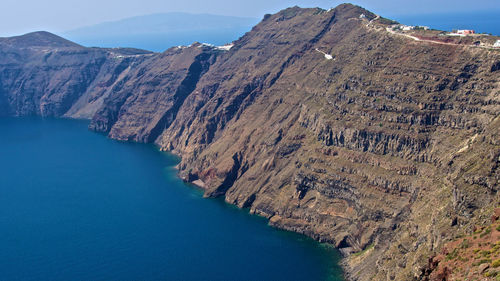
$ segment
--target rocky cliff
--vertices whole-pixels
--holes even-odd
[[[0,39],[0,108],[3,114],[92,118],[90,128],[117,139],[156,143],[163,149],[182,155],[179,176],[204,187],[206,196],[223,196],[226,201],[268,218],[271,225],[298,232],[335,245],[346,255],[343,263],[349,280],[423,280],[442,275],[432,273],[437,267],[435,258],[446,244],[487,224],[494,209],[499,203],[498,189],[500,153],[500,51],[471,45],[465,40],[440,42],[439,38],[421,39],[423,35],[397,34],[387,29],[392,22],[354,5],[344,4],[330,10],[291,8],[269,15],[231,47],[214,47],[196,43],[188,47],[174,47],[160,54],[128,49],[89,49],[43,33]],[[486,36],[480,40],[494,40]]]
[[[152,54],[147,51],[128,49],[108,49],[86,48],[46,32],[36,32],[21,36],[8,38],[0,38],[0,105],[2,109],[1,114],[20,116],[30,115],[53,116],[61,116],[65,114],[75,117],[90,118],[109,93],[111,86],[118,81],[122,72],[126,72],[129,68],[143,60],[147,56]]]

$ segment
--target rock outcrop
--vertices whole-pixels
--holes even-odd
[[[110,87],[116,82],[121,73],[151,53],[147,51],[128,49],[110,49],[86,48],[49,33],[45,32],[36,32],[21,36],[8,38],[0,38],[0,104],[3,108],[1,115],[8,115],[23,116],[30,115],[53,116],[58,117],[67,114],[75,117],[90,118],[108,94]],[[78,109],[73,106],[78,105]]]
[[[202,75],[207,72],[210,66],[214,62],[221,51],[214,48],[197,43],[188,48],[182,48],[174,47],[161,54],[149,57],[124,76],[119,83],[112,88],[111,93],[105,100],[103,105],[94,116],[90,127],[95,130],[109,133],[110,137],[122,140],[131,140],[141,142],[154,142],[159,135],[175,120],[177,113],[187,97],[192,93]]]
[[[26,45],[29,40],[0,39],[0,108],[3,114],[92,118],[90,128],[116,139],[155,143],[163,149],[180,154],[179,175],[185,179],[204,187],[206,196],[223,196],[226,201],[268,218],[271,225],[304,234],[335,245],[347,256],[343,262],[349,280],[416,280],[429,278],[438,265],[429,262],[449,241],[473,231],[474,225],[487,225],[487,212],[499,204],[500,120],[500,53],[496,50],[460,44],[420,41],[386,31],[389,21],[357,6],[344,4],[330,10],[291,8],[267,16],[229,49],[195,43],[189,47],[174,47],[160,54],[136,50],[85,48],[57,38],[45,39],[39,44]]]

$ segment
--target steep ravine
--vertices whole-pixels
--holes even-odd
[[[180,177],[204,187],[206,196],[223,196],[226,201],[268,218],[271,225],[304,234],[335,245],[347,256],[343,262],[347,277],[353,280],[423,280],[437,277],[435,259],[446,244],[460,236],[471,234],[477,226],[487,225],[494,208],[499,205],[498,189],[500,154],[500,51],[469,46],[465,40],[449,45],[414,40],[385,30],[390,22],[354,5],[344,4],[330,10],[291,8],[267,16],[228,50],[196,43],[188,47],[173,47],[160,54],[138,50],[85,48],[45,33],[34,33],[15,38],[0,38],[0,108],[4,115],[41,115],[92,119],[90,128],[121,140],[152,142],[183,157],[178,169]]]

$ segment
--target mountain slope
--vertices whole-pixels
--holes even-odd
[[[79,45],[63,38],[45,31],[38,31],[19,36],[3,38],[0,38],[0,43],[4,46],[9,46],[13,48],[19,49],[26,48],[43,47],[58,48],[79,48],[83,47]]]
[[[0,105],[16,115],[33,114],[93,118],[89,127],[117,139],[150,142],[183,157],[178,169],[181,177],[204,188],[206,196],[224,196],[226,201],[268,218],[271,225],[298,232],[335,245],[346,255],[344,264],[348,278],[354,280],[419,280],[441,276],[432,272],[439,267],[438,255],[450,241],[460,236],[471,234],[476,226],[487,225],[494,209],[499,203],[498,189],[500,153],[500,54],[497,50],[472,46],[469,38],[444,41],[425,33],[396,33],[387,28],[393,23],[355,5],[344,4],[330,10],[290,8],[266,17],[229,49],[196,44],[186,47],[174,47],[160,54],[143,53],[125,54],[112,49],[52,50],[53,54],[79,62],[65,65],[62,58],[46,67],[45,51],[15,52],[0,45],[3,61],[0,65]],[[79,91],[67,91],[67,82],[82,85]],[[70,82],[54,78],[59,69]],[[97,55],[103,60],[98,65],[92,63]],[[65,98],[53,100],[54,92]],[[18,70],[16,75],[10,74],[13,65]],[[479,37],[488,42],[497,38]]]
[[[0,39],[0,103],[7,107],[0,114],[21,116],[26,115],[61,116],[67,112],[82,95],[91,94],[97,97],[102,97],[103,93],[99,90],[103,84],[108,86],[112,84],[118,76],[109,74],[113,72],[118,74],[132,64],[151,54],[147,51],[123,49],[109,50],[83,47],[47,32],[37,32],[17,37]],[[94,109],[82,117],[89,117],[93,115]],[[89,106],[87,101],[84,106]]]
[[[182,48],[174,47],[161,54],[149,58],[125,76],[122,83],[114,87],[111,93],[93,119],[89,128],[107,133],[114,138],[124,140],[130,140],[142,142],[153,142],[159,135],[176,117],[178,111],[185,99],[193,90],[201,76],[205,73],[221,51],[201,44],[195,44],[188,48]]]
[[[498,73],[491,71],[493,63],[499,59],[498,53],[453,46],[420,43],[391,35],[381,28],[367,28],[365,21],[359,19],[360,14],[374,16],[356,7],[345,5],[331,11],[291,8],[269,17],[236,43],[227,58],[219,60],[203,78],[192,96],[188,98],[180,115],[157,141],[163,148],[182,154],[181,173],[189,180],[201,178],[208,196],[225,196],[227,201],[269,218],[271,224],[333,243],[347,252],[363,253],[347,262],[352,278],[406,280],[422,277],[427,257],[439,249],[442,243],[460,231],[466,231],[475,212],[497,200],[499,143],[498,128]],[[336,58],[330,60],[317,49]]]

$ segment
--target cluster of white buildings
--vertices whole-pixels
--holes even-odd
[[[397,25],[392,26],[393,31],[394,30],[399,29],[405,31],[417,30],[418,29],[429,30],[429,27],[427,26],[411,26],[402,24],[399,24]]]
[[[459,34],[468,35],[475,34],[475,31],[473,30],[457,30],[453,32]]]
[[[465,36],[472,35],[476,34],[475,30],[453,30],[452,32],[447,34],[447,35],[452,36],[460,36],[464,37]]]

